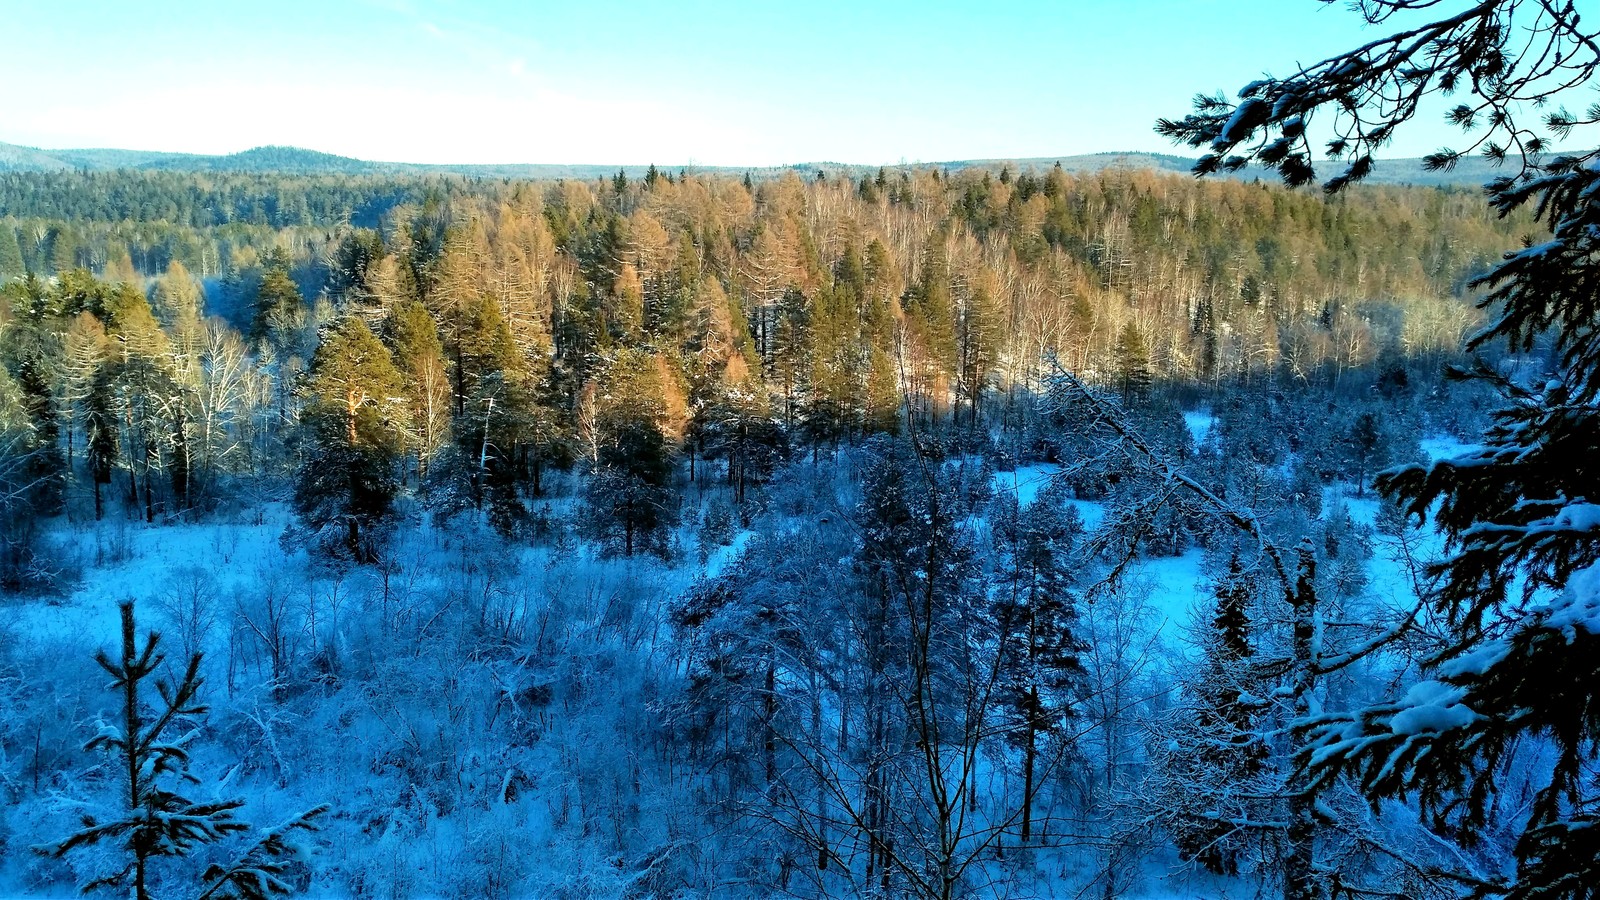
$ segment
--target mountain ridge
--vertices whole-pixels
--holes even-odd
[[[611,176],[620,170],[629,177],[642,177],[650,166],[633,164],[612,165],[576,163],[437,164],[371,161],[292,146],[265,145],[230,154],[202,154],[108,148],[46,149],[0,142],[0,173],[20,172],[141,170],[148,171],[324,175],[454,175],[479,178],[588,179]],[[1108,151],[1060,156],[953,160],[883,166],[833,162],[808,162],[777,166],[660,166],[664,172],[688,167],[696,171],[773,175],[788,171],[859,175],[885,168],[999,169],[1007,165],[1019,170],[1044,170],[1058,164],[1069,172],[1092,172],[1112,168],[1144,169],[1187,174],[1194,161],[1192,157],[1146,151]],[[1377,184],[1480,185],[1494,175],[1496,168],[1486,160],[1466,159],[1452,172],[1426,172],[1420,157],[1380,160],[1368,182]],[[1272,179],[1276,174],[1259,168],[1236,173],[1230,177]]]

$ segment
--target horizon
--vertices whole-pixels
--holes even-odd
[[[271,10],[231,9],[223,18],[190,1],[165,7],[161,16],[91,0],[69,1],[50,10],[30,7],[13,12],[17,33],[33,36],[0,61],[0,77],[52,86],[13,99],[6,140],[22,147],[65,150],[139,148],[139,152],[227,155],[265,146],[290,146],[366,161],[429,165],[645,165],[580,160],[654,159],[675,166],[772,168],[821,162],[868,166],[1133,153],[1189,154],[1152,132],[1157,117],[1182,115],[1195,93],[1232,92],[1266,71],[1282,74],[1366,35],[1360,17],[1334,5],[1278,5],[1269,0],[1205,4],[1166,0],[1056,7],[1027,0],[981,16],[951,4],[890,3],[869,10],[826,4],[804,17],[710,0],[674,12],[630,9],[626,3],[526,9],[491,0],[449,5],[426,0],[371,0],[326,4],[292,0]],[[1392,158],[1420,157],[1447,142],[1452,132],[1431,110],[1390,149]]]
[[[1137,150],[1115,149],[1029,156],[1011,156],[902,160],[894,162],[867,162],[832,159],[809,159],[773,164],[695,164],[672,160],[618,161],[559,160],[547,162],[532,162],[521,160],[502,160],[483,163],[451,161],[423,162],[407,159],[384,159],[357,157],[328,152],[317,147],[280,143],[261,144],[213,153],[129,146],[72,146],[48,147],[24,144],[0,138],[0,147],[7,146],[46,154],[114,153],[145,154],[158,157],[192,157],[206,159],[224,159],[267,150],[287,150],[375,165],[418,167],[498,168],[503,167],[602,167],[678,169],[761,170],[791,169],[809,166],[834,166],[845,168],[933,167],[958,164],[967,165],[986,163],[1021,163],[1118,156],[1150,156],[1192,160],[1196,155],[1181,147],[1164,150]],[[1378,161],[1410,160],[1415,157],[1386,156]]]

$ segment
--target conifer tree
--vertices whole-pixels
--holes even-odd
[[[1000,701],[1004,714],[1007,741],[1022,752],[1023,787],[1019,837],[1024,844],[1032,839],[1033,811],[1041,783],[1040,740],[1059,731],[1076,712],[1074,705],[1085,691],[1085,672],[1078,656],[1088,648],[1076,633],[1075,553],[1085,531],[1075,508],[1065,501],[1065,484],[1048,486],[1027,508],[1018,508],[1016,494],[1001,494],[995,529],[999,565],[994,584],[993,615],[1000,644]]]
[[[208,712],[199,697],[203,681],[199,674],[201,654],[191,655],[176,682],[156,682],[159,701],[153,702],[141,692],[164,663],[159,634],[151,631],[140,646],[132,601],[121,603],[121,648],[117,659],[100,650],[94,659],[113,679],[108,688],[120,695],[120,720],[101,723],[96,735],[84,746],[87,752],[107,752],[120,772],[123,794],[114,817],[104,822],[86,814],[81,829],[57,844],[39,849],[58,857],[85,846],[114,840],[126,854],[121,868],[97,877],[83,886],[85,894],[104,888],[125,888],[134,900],[152,900],[152,882],[159,883],[152,866],[157,860],[183,858],[199,847],[251,830],[234,815],[245,802],[236,799],[197,802],[184,795],[184,783],[197,781],[189,771],[188,742],[194,733],[172,736],[172,732]],[[202,875],[201,897],[258,900],[294,893],[282,877],[299,852],[289,839],[294,831],[315,829],[315,819],[328,810],[320,805],[264,833],[232,865],[208,867]]]
[[[451,409],[449,375],[436,322],[425,306],[419,301],[410,301],[394,307],[385,323],[385,339],[393,354],[409,405],[405,435],[406,448],[415,455],[418,482],[426,482],[430,462],[445,442],[449,430]]]
[[[67,227],[58,225],[51,228],[48,238],[48,259],[51,271],[59,276],[82,266],[80,258],[82,246],[77,235]]]
[[[1431,599],[1450,629],[1421,680],[1401,697],[1361,709],[1304,718],[1308,741],[1299,761],[1310,787],[1351,775],[1373,801],[1414,797],[1425,822],[1469,846],[1489,836],[1504,792],[1517,791],[1515,872],[1506,877],[1457,876],[1473,892],[1516,899],[1591,897],[1600,881],[1600,794],[1591,768],[1600,743],[1600,618],[1595,612],[1600,539],[1592,463],[1600,452],[1595,426],[1600,385],[1600,293],[1590,272],[1600,233],[1598,149],[1548,154],[1551,144],[1594,120],[1594,109],[1576,115],[1559,105],[1600,70],[1600,42],[1577,5],[1500,0],[1440,4],[1369,0],[1360,10],[1372,24],[1429,7],[1429,12],[1400,32],[1300,68],[1288,77],[1257,79],[1240,91],[1237,102],[1202,95],[1186,118],[1159,122],[1161,133],[1206,150],[1196,173],[1241,169],[1252,162],[1273,166],[1291,186],[1316,180],[1307,124],[1320,113],[1340,170],[1323,185],[1333,193],[1379,167],[1373,156],[1436,95],[1454,95],[1450,121],[1491,159],[1522,164],[1487,185],[1491,205],[1504,216],[1530,205],[1550,237],[1512,252],[1474,283],[1491,318],[1467,343],[1474,350],[1500,344],[1519,354],[1549,342],[1552,373],[1531,384],[1482,366],[1469,375],[1493,385],[1505,397],[1478,452],[1381,475],[1377,486],[1418,519],[1432,518],[1448,538],[1450,553],[1431,570],[1440,585]],[[1546,744],[1549,762],[1516,788],[1505,783],[1510,761],[1531,740]],[[1429,168],[1450,169],[1464,154],[1447,148],[1428,157]]]
[[[474,510],[487,510],[490,520],[502,534],[510,534],[527,513],[518,493],[522,473],[517,458],[532,396],[526,368],[496,299],[486,294],[466,313],[458,337],[462,388],[467,392],[451,430],[456,442],[448,476],[457,481],[458,495],[440,497],[447,508],[458,509],[469,504]]]
[[[268,341],[280,355],[295,342],[295,336],[305,321],[305,304],[299,288],[290,277],[286,268],[274,266],[263,274],[253,305],[252,336]]]
[[[958,316],[957,331],[960,384],[969,409],[969,426],[974,429],[978,428],[980,406],[987,381],[999,355],[1003,317],[1001,306],[992,286],[980,281],[961,305]]]
[[[204,296],[201,287],[181,262],[173,260],[154,287],[150,298],[153,311],[159,322],[172,333],[177,334],[197,331],[204,314]]]
[[[50,565],[41,552],[38,523],[55,502],[55,458],[50,449],[43,446],[25,408],[22,393],[6,368],[0,365],[0,591],[15,592],[48,585]]]
[[[954,371],[957,353],[954,328],[955,304],[950,285],[951,274],[948,256],[943,246],[944,234],[936,233],[930,237],[924,252],[920,277],[905,303],[908,315],[912,317],[929,361],[937,374],[947,374]]]
[[[315,551],[364,563],[379,560],[384,529],[392,515],[392,502],[398,490],[396,472],[406,411],[404,384],[388,349],[375,337],[360,318],[347,315],[327,333],[314,358],[307,385],[310,402],[303,420],[309,448],[295,481],[294,507],[303,533]]]
[[[642,284],[637,268],[631,263],[622,263],[616,278],[613,303],[609,315],[611,331],[614,338],[626,344],[636,343],[642,337],[645,318],[645,309]]]
[[[372,301],[376,293],[373,289],[372,276],[385,254],[382,237],[378,232],[366,229],[355,229],[345,234],[341,239],[330,262],[328,293],[335,298],[362,308]]]
[[[1378,414],[1370,410],[1361,412],[1352,424],[1345,440],[1356,467],[1357,497],[1365,497],[1368,473],[1385,465],[1385,436],[1380,428]]]
[[[638,350],[621,354],[608,370],[608,396],[595,424],[598,452],[587,498],[590,514],[586,524],[591,533],[609,547],[629,556],[642,550],[662,554],[666,553],[665,529],[676,517],[668,482],[673,468],[673,451],[664,429],[671,426],[666,402],[669,385],[663,383],[661,361]]]
[[[0,222],[0,283],[13,278],[21,278],[27,271],[15,228],[6,222]]]
[[[766,480],[788,451],[787,435],[773,414],[772,403],[758,383],[746,382],[729,388],[711,402],[706,414],[706,427],[702,438],[706,445],[705,456],[707,460],[722,459],[726,462],[727,483],[732,487],[735,502],[741,504],[746,501],[749,488]]]
[[[1150,355],[1141,329],[1132,320],[1125,322],[1118,337],[1115,350],[1117,384],[1124,403],[1136,403],[1147,399],[1153,381],[1150,369]]]
[[[112,288],[102,301],[102,310],[114,352],[109,374],[123,433],[120,443],[128,476],[128,501],[137,507],[142,506],[146,522],[154,522],[157,512],[165,509],[165,500],[157,500],[158,474],[166,471],[176,479],[172,486],[180,505],[187,500],[186,468],[182,463],[187,454],[188,433],[181,416],[172,415],[183,404],[182,390],[175,377],[170,341],[160,327],[143,292],[126,283]]]
[[[1269,847],[1274,818],[1271,797],[1275,792],[1262,721],[1265,690],[1258,677],[1251,617],[1252,587],[1236,551],[1230,556],[1227,572],[1214,584],[1214,605],[1208,628],[1199,641],[1202,658],[1196,674],[1183,680],[1180,706],[1175,713],[1167,746],[1157,749],[1150,802],[1157,818],[1172,835],[1181,855],[1218,874],[1237,874],[1246,849]]]

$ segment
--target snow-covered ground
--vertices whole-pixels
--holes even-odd
[[[596,803],[594,791],[622,793],[638,749],[617,744],[616,735],[648,732],[643,723],[615,724],[639,711],[558,706],[547,713],[502,705],[545,680],[569,684],[568,691],[649,692],[649,682],[631,659],[667,652],[664,607],[698,576],[723,573],[754,536],[748,528],[734,532],[729,543],[669,566],[654,562],[598,560],[580,547],[508,547],[468,528],[437,529],[422,520],[404,528],[395,567],[386,575],[367,568],[332,574],[280,545],[289,510],[275,503],[256,521],[150,526],[122,521],[74,525],[66,533],[70,564],[82,574],[67,596],[0,604],[0,628],[35,665],[58,660],[56,746],[73,753],[94,713],[105,708],[101,679],[87,655],[117,641],[117,603],[135,599],[142,625],[167,631],[169,655],[186,639],[181,607],[185,596],[208,600],[213,618],[197,637],[206,653],[215,725],[230,734],[196,760],[207,776],[229,771],[229,758],[250,758],[250,767],[232,770],[227,789],[251,795],[250,819],[266,824],[323,799],[337,801],[320,852],[328,896],[350,871],[375,872],[392,865],[395,890],[427,891],[429,870],[504,872],[522,885],[548,883],[514,864],[484,861],[506,834],[522,835],[525,846],[554,859],[549,878],[589,878],[601,892],[621,886],[604,853],[575,845],[571,809]],[[236,618],[270,590],[293,605],[297,616],[314,610],[316,633],[296,632],[303,660],[325,644],[344,654],[346,664],[384,670],[330,686],[316,703],[279,706],[262,698],[267,675],[257,649],[240,654]],[[1193,548],[1180,556],[1139,559],[1127,574],[1128,593],[1142,604],[1143,645],[1176,658],[1185,652],[1189,626],[1211,597],[1203,551]],[[1437,536],[1413,532],[1408,543],[1374,532],[1368,591],[1377,602],[1396,607],[1414,602],[1411,562],[1439,550]],[[402,643],[386,649],[370,643],[394,621],[428,643],[483,642],[484,630],[517,633],[517,645],[560,648],[546,659],[473,659]],[[14,812],[9,833],[31,839],[64,825],[83,785],[55,786],[57,805]],[[1168,879],[1157,872],[1146,878],[1140,900],[1214,897],[1218,886],[1175,864]],[[994,475],[993,486],[1030,505],[1061,467],[1037,464]],[[542,737],[516,753],[471,737],[506,715],[524,715]],[[1326,489],[1323,510],[1371,527],[1381,509],[1375,496],[1354,497],[1348,484]],[[456,781],[420,791],[412,786],[423,760],[447,760]],[[533,800],[521,804],[483,803],[483,783],[523,783]],[[1440,437],[1422,443],[1434,459],[1472,450],[1471,443]],[[1073,500],[1088,529],[1100,527],[1107,511],[1102,503]],[[26,861],[0,859],[0,889],[16,888]],[[1215,426],[1208,414],[1184,416],[1199,441]],[[288,710],[315,718],[301,723],[275,719]],[[559,633],[548,642],[534,636],[546,627]],[[276,742],[298,742],[281,757]],[[663,805],[682,798],[641,801]]]
[[[1203,445],[1210,437],[1215,425],[1215,416],[1210,410],[1190,410],[1183,413],[1184,420],[1190,432],[1195,446]]]
[[[1038,495],[1061,471],[1061,465],[1049,463],[1036,463],[1020,467],[1012,471],[996,473],[993,480],[993,491],[1014,493],[1020,507],[1026,507],[1035,501]],[[1105,509],[1102,503],[1072,499],[1067,502],[1078,511],[1086,529],[1091,530],[1098,528],[1104,519]]]
[[[1443,550],[1441,538],[1429,528],[1409,531],[1404,540],[1376,532],[1381,500],[1370,490],[1358,497],[1353,484],[1339,483],[1324,488],[1323,516],[1348,514],[1352,521],[1371,530],[1374,554],[1367,564],[1368,595],[1388,608],[1403,608],[1415,602],[1415,567]],[[1170,647],[1182,643],[1184,633],[1200,606],[1211,597],[1207,573],[1203,571],[1204,551],[1193,548],[1178,557],[1140,558],[1127,573],[1129,582],[1144,592],[1150,625]],[[995,474],[994,490],[1014,492],[1021,506],[1029,504],[1061,469],[1058,464],[1038,463]],[[1481,445],[1448,436],[1434,436],[1419,442],[1430,460],[1449,458],[1477,450]],[[1183,416],[1197,444],[1208,439],[1216,419],[1207,411],[1188,411]],[[1072,500],[1090,531],[1100,526],[1105,519],[1106,507],[1100,502]]]

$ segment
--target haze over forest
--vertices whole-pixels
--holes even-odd
[[[471,164],[457,165],[367,161],[294,147],[264,146],[222,155],[107,149],[48,150],[0,142],[0,172],[103,171],[130,169],[153,171],[290,173],[303,174],[449,174],[473,177],[550,179],[561,178],[591,179],[608,177],[620,171],[633,178],[643,177],[653,163],[609,164],[604,162]],[[1174,154],[1108,151],[1100,153],[1054,157],[959,160],[891,164],[887,168],[936,168],[954,170],[977,167],[998,170],[1008,165],[1015,170],[1043,170],[1059,165],[1068,172],[1092,172],[1107,168],[1149,169],[1170,172],[1190,172],[1196,159]],[[1430,171],[1419,157],[1386,159],[1370,179],[1371,183],[1480,186],[1500,168],[1488,160],[1471,159],[1449,171]],[[858,175],[875,171],[884,165],[827,161],[799,162],[781,167],[699,166],[664,162],[662,170],[756,174],[768,177],[786,171]],[[1234,174],[1241,178],[1274,177],[1269,170],[1258,168]]]

